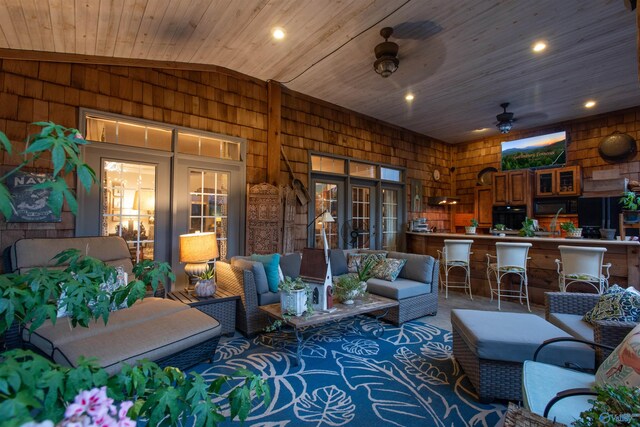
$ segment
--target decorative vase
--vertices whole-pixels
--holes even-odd
[[[582,228],[577,228],[569,232],[568,230],[566,233],[566,237],[569,238],[580,238],[582,235]]]
[[[365,281],[361,281],[360,284],[360,293],[362,293],[366,292],[367,286],[367,282]]]
[[[466,234],[476,234],[476,227],[470,226],[466,226],[465,229]]]
[[[608,229],[602,228],[598,231],[600,231],[601,238],[608,240],[614,240],[615,238],[616,229]]]
[[[214,280],[199,280],[196,284],[194,289],[195,293],[198,297],[209,297],[214,295],[216,290],[216,285]]]
[[[280,295],[282,313],[287,313],[291,315],[300,316],[306,311],[307,299],[307,294],[305,289],[301,289],[299,290],[293,290],[287,293],[282,292]]]

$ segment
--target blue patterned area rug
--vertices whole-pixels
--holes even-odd
[[[310,335],[302,350],[301,364],[296,367],[296,348],[294,339],[268,334],[249,340],[242,338],[223,338],[218,346],[213,364],[201,364],[193,369],[211,380],[222,374],[230,374],[239,368],[245,368],[268,378],[272,393],[272,402],[268,405],[261,404],[254,407],[245,425],[259,427],[310,426],[456,426],[495,426],[507,410],[503,404],[479,404],[474,390],[467,377],[452,357],[452,337],[450,332],[419,322],[408,322],[400,327],[387,326],[384,335],[378,340],[371,335],[376,323],[372,318],[363,316],[335,324],[329,325]]]

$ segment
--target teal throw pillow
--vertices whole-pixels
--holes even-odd
[[[640,318],[640,293],[632,287],[625,289],[617,285],[613,285],[601,295],[596,305],[584,315],[583,320],[593,324],[597,320],[611,320],[625,322],[637,322]]]
[[[387,258],[380,261],[372,270],[373,276],[379,279],[390,281],[394,281],[398,276],[407,261],[406,259],[399,259]]]
[[[268,287],[271,292],[278,292],[278,286],[280,281],[279,272],[279,268],[280,254],[263,255],[252,254],[250,258],[253,261],[261,262],[263,264],[267,278]]]

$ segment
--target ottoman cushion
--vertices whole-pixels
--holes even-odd
[[[400,300],[426,294],[431,292],[431,284],[422,283],[412,280],[399,278],[392,282],[386,280],[375,278],[370,278],[367,282],[367,288],[369,292],[385,297],[397,300]]]
[[[594,333],[593,326],[587,322],[583,320],[583,315],[559,313],[550,313],[549,316],[548,321],[571,335],[578,338],[589,341],[594,341]]]
[[[532,360],[536,349],[543,341],[553,338],[571,336],[542,318],[533,314],[525,313],[491,312],[486,311],[453,309],[451,315],[452,328],[457,331],[471,351],[481,359],[494,360],[510,362],[522,362],[526,360]],[[547,347],[539,354],[538,361],[563,366],[565,362],[573,362],[584,368],[593,368],[595,359],[594,352],[591,348],[585,345],[576,343],[558,343]]]

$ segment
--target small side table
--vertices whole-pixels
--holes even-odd
[[[190,291],[181,290],[168,293],[168,298],[188,305],[195,308],[219,321],[222,327],[222,334],[232,336],[235,332],[236,305],[240,297],[218,287],[213,297],[199,297],[195,295]]]

